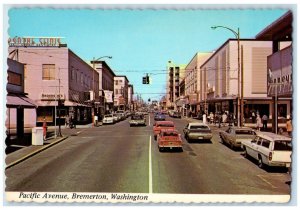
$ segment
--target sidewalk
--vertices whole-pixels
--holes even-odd
[[[48,148],[53,146],[58,143],[66,139],[70,136],[74,136],[77,135],[85,129],[88,128],[92,128],[92,124],[87,124],[89,125],[80,125],[76,126],[76,129],[65,128],[65,126],[62,126],[61,129],[62,133],[62,137],[55,137],[55,128],[54,126],[50,126],[48,127],[47,138],[44,142],[44,145],[29,145],[15,144],[11,145],[6,148],[6,153],[7,153],[5,161],[6,163],[6,169],[11,167],[23,161]],[[25,135],[26,140],[20,141],[23,142],[31,142],[31,135],[27,134],[28,135]],[[57,129],[58,131],[58,127],[56,127]]]

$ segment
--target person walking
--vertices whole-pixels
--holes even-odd
[[[252,111],[252,117],[251,115],[252,121],[253,125],[254,124],[256,120],[256,116],[254,111]]]
[[[66,115],[65,122],[65,127],[67,128],[69,126],[69,122],[70,120],[69,115]]]
[[[262,118],[263,124],[263,130],[266,131],[267,131],[267,128],[268,118],[266,114],[264,114]]]
[[[262,127],[264,125],[262,124],[262,120],[259,114],[258,113],[256,120],[256,127],[259,132]]]
[[[226,122],[227,124],[227,116],[225,112],[224,112],[222,116],[222,121],[224,127]]]
[[[292,125],[292,119],[291,118],[287,120],[286,125],[286,129],[288,133],[288,134],[291,138],[292,132],[292,128],[293,130]]]
[[[43,140],[46,141],[47,133],[47,123],[45,117],[43,120]]]

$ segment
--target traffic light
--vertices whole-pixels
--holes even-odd
[[[145,77],[143,77],[143,84],[147,84],[147,78]]]
[[[146,79],[146,84],[150,84],[149,76],[147,74]]]

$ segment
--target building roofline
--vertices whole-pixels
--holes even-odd
[[[127,75],[117,75],[113,77],[125,77],[125,78],[129,84],[129,81],[127,77],[125,76]]]

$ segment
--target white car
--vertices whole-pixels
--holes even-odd
[[[114,123],[114,119],[112,114],[108,114],[110,115],[104,115],[102,122],[104,124],[113,124]]]
[[[120,117],[116,114],[112,114],[114,121],[115,122],[116,122],[120,121]]]
[[[267,132],[257,132],[256,137],[251,141],[246,141],[242,142],[242,147],[245,151],[245,157],[250,156],[258,161],[258,165],[261,169],[265,166],[278,166],[283,167],[290,168],[291,164],[291,155],[292,153],[291,138]]]

